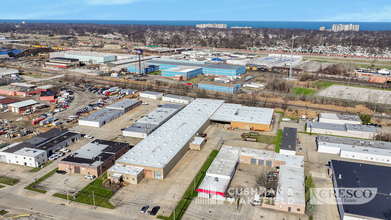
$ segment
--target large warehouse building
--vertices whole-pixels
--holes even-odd
[[[60,52],[54,52],[50,53],[50,58],[66,58],[77,59],[81,62],[88,64],[93,64],[106,63],[111,61],[115,61],[119,58],[130,58],[135,55],[124,55],[109,53],[90,52],[78,51],[62,51]]]
[[[274,109],[266,108],[250,107],[244,106],[237,104],[232,104],[224,103],[218,110],[211,118],[211,121],[223,123],[230,123],[232,128],[237,129],[248,129],[260,131],[271,131],[272,120],[274,112]]]
[[[334,124],[318,122],[314,122],[308,121],[306,124],[306,132],[314,133],[319,134],[333,135],[351,137],[370,139],[374,139],[377,134],[378,134],[377,129],[373,126],[368,125],[350,124]]]
[[[116,166],[119,165],[138,167],[144,168],[144,173],[146,178],[162,179],[166,178],[169,173],[189,149],[189,145],[197,133],[203,133],[210,123],[210,118],[224,102],[223,100],[203,99],[196,99],[161,126],[146,138],[140,142],[128,152],[116,161]],[[115,172],[108,172],[108,177],[111,179],[127,174],[116,170]]]
[[[318,135],[317,142],[318,153],[323,153],[338,154],[342,158],[346,158],[353,159],[362,160],[381,163],[386,163],[391,164],[391,143],[389,142],[378,141],[358,139],[338,137],[334,136],[330,136]]]
[[[83,118],[79,118],[79,125],[89,126],[94,127],[100,127],[110,122],[124,114],[129,111],[141,105],[141,101],[138,100],[124,99],[106,107],[106,108],[102,109]]]
[[[374,220],[387,219],[390,214],[391,186],[390,188],[391,176],[388,174],[391,173],[391,167],[372,165],[367,164],[342,161],[331,160],[330,166],[332,170],[332,177],[335,193],[331,199],[334,203],[336,197],[337,205],[341,220]],[[346,189],[359,189],[359,191],[351,191],[357,195],[347,197],[348,196]],[[363,189],[365,189],[367,199],[362,198]]]
[[[79,173],[83,175],[92,175],[99,176],[112,166],[114,165],[114,161],[124,154],[129,150],[129,144],[120,142],[109,141],[97,139],[83,146],[78,150],[69,155],[58,162],[58,170],[65,170],[70,173]]]
[[[345,115],[326,113],[319,113],[319,122],[325,123],[340,124],[344,125],[345,124],[356,124],[360,125],[362,122],[359,116],[353,115]]]
[[[224,83],[212,81],[202,81],[198,83],[198,88],[208,90],[220,92],[222,92],[234,94],[238,93],[240,90],[240,85],[238,84],[234,84]]]
[[[8,146],[0,150],[0,162],[12,163],[25,166],[38,167],[47,161],[48,156],[52,154],[55,151],[77,140],[81,137],[81,133],[70,132],[65,129],[61,130],[56,128],[48,131],[21,143],[15,143]]]
[[[172,104],[166,104],[156,109],[147,115],[136,122],[131,126],[127,128],[122,132],[124,136],[140,138],[145,138],[151,133],[168,120],[172,117],[178,112],[185,107],[184,105]]]
[[[170,102],[185,104],[190,104],[193,100],[194,102],[194,98],[185,96],[181,96],[169,94],[168,94],[162,97],[162,99],[163,101]]]
[[[172,68],[169,69],[163,70],[161,74],[163,78],[170,78],[178,80],[188,80],[202,74],[202,68],[200,67],[180,66]]]

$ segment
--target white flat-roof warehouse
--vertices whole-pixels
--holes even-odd
[[[332,136],[318,135],[317,142],[318,152],[323,153],[338,154],[342,158],[346,158],[384,163],[391,164],[391,143],[389,142],[378,141],[358,139],[338,137]]]
[[[267,108],[249,107],[236,104],[229,104],[225,103],[211,118],[212,121],[231,123],[232,127],[240,129],[248,129],[265,131],[269,131],[271,126],[274,110],[275,109]]]
[[[311,133],[342,136],[351,137],[370,139],[372,139],[378,134],[377,129],[373,126],[368,125],[352,124],[336,124],[317,122],[312,122],[308,121],[306,124],[306,132],[311,132]]]
[[[94,127],[100,127],[108,123],[124,114],[124,111],[122,110],[106,108],[99,110],[99,111],[80,119],[79,120],[79,125],[89,126]]]
[[[319,113],[319,122],[337,124],[361,124],[362,122],[359,116],[355,115],[344,115],[328,113]]]
[[[145,98],[155,99],[159,99],[163,97],[163,93],[148,91],[143,91],[141,92],[140,92],[139,96]]]
[[[188,104],[194,100],[194,98],[185,96],[181,96],[169,94],[168,94],[162,97],[162,99],[163,101],[179,103],[186,104]]]
[[[164,179],[177,163],[189,149],[189,145],[196,133],[202,133],[210,123],[210,118],[224,102],[223,100],[203,99],[197,99],[184,108],[155,131],[116,161],[116,164],[120,164],[133,166],[144,167],[145,169],[145,176],[148,177],[158,179]]]

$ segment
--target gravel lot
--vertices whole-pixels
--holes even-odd
[[[352,87],[337,85],[332,85],[326,89],[321,91],[316,94],[318,96],[330,97],[334,98],[343,99],[353,100],[367,102],[375,103],[390,104],[391,102],[391,91],[378,90],[374,89],[361,88],[357,87]]]

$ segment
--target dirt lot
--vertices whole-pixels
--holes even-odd
[[[333,85],[321,91],[316,94],[317,96],[332,97],[332,98],[345,99],[359,101],[375,103],[391,104],[391,91],[378,90],[374,89],[361,88],[357,87],[336,85]]]

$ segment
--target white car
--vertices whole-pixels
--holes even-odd
[[[10,111],[11,110],[7,109],[3,111],[5,113]]]
[[[64,154],[64,153],[59,152],[59,153],[56,154],[60,157],[65,155]]]
[[[63,148],[59,151],[66,153],[70,152],[72,151],[66,148]]]
[[[85,138],[93,139],[94,137],[90,135],[84,135]]]
[[[94,175],[86,175],[85,178],[88,179],[92,180],[96,178]]]
[[[59,158],[57,157],[59,156],[52,156],[48,158],[50,159],[49,160],[53,161]]]

